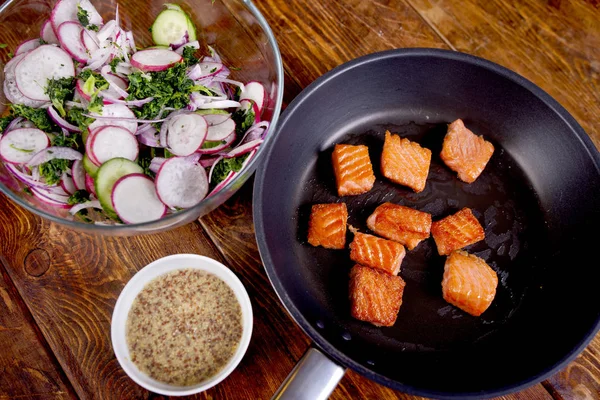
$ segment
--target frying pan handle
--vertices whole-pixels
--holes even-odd
[[[312,346],[304,355],[288,376],[274,395],[271,400],[326,400],[333,391],[345,373],[345,369],[334,362],[320,351]]]

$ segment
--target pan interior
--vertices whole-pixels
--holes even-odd
[[[592,282],[598,278],[598,270],[585,267],[594,238],[581,232],[599,221],[600,202],[596,189],[600,183],[597,153],[590,157],[588,143],[582,143],[583,132],[565,111],[535,87],[490,64],[453,53],[411,51],[375,56],[334,71],[312,86],[286,110],[277,140],[257,177],[255,189],[255,214],[259,244],[269,277],[290,313],[319,345],[338,361],[380,382],[404,391],[435,397],[498,394],[537,380],[580,348],[597,327],[599,309]],[[387,201],[429,212],[436,220],[469,206],[485,229],[486,239],[465,249],[483,258],[498,273],[499,285],[493,305],[480,317],[473,317],[444,302],[440,289],[445,257],[440,257],[431,237],[405,256],[400,274],[407,283],[395,326],[382,329],[351,318],[348,297],[348,274],[352,264],[348,250],[329,250],[310,246],[305,240],[311,204],[344,201],[348,206],[349,224],[369,234],[365,221],[376,206]],[[379,171],[379,160],[386,129],[417,142],[433,151],[432,162],[425,191],[418,193],[385,180]],[[440,160],[439,153],[448,122],[461,118],[469,129],[491,141],[497,149],[481,176],[472,184],[463,183]],[[335,143],[367,144],[377,179],[374,188],[364,195],[337,197],[330,155]],[[573,310],[583,307],[586,311],[575,318]]]

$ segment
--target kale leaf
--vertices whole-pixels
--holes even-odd
[[[16,116],[20,116],[32,122],[37,128],[46,132],[50,132],[59,130],[55,123],[49,117],[46,110],[42,108],[38,109],[22,105],[16,104],[11,104],[12,113]]]
[[[236,134],[240,139],[246,131],[254,124],[255,120],[255,113],[251,109],[245,110],[241,109],[236,111],[232,114],[232,118],[236,124]]]
[[[68,202],[69,205],[73,205],[86,202],[89,201],[89,193],[85,190],[81,189],[83,190],[78,190],[76,191],[69,197]]]
[[[53,159],[49,161],[41,164],[40,163],[39,168],[40,176],[44,178],[45,182],[49,185],[53,185],[57,183],[61,180],[62,175],[69,167],[70,161],[63,159]]]
[[[64,102],[68,100],[72,100],[73,98],[75,88],[74,83],[74,77],[64,77],[66,78],[54,79],[48,79],[48,83],[45,94],[48,94],[53,105],[63,118],[66,114],[64,107]]]
[[[237,172],[241,170],[242,165],[249,155],[249,153],[236,157],[230,158],[224,158],[218,162],[215,166],[211,179],[211,186],[213,187],[224,180],[231,171]]]
[[[63,147],[68,147],[76,149],[79,147],[78,139],[79,135],[75,133],[71,133],[70,135],[63,134],[57,134],[53,136],[51,140],[52,146]]]

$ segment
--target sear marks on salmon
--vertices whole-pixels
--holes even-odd
[[[474,316],[480,316],[491,304],[495,296],[498,280],[496,272],[482,259],[464,251],[458,250],[451,253],[448,257],[445,264],[442,285],[443,298],[449,303]]]
[[[393,135],[387,130],[381,158],[381,171],[384,176],[393,182],[405,186],[410,187],[415,192],[420,192],[424,190],[429,170],[431,159],[431,150],[422,147],[417,143],[405,138],[401,138],[397,135]]]
[[[380,236],[400,243],[406,246],[410,250],[414,249],[421,241],[429,237],[432,223],[432,219],[431,214],[408,207],[387,202],[377,207],[367,220],[367,224],[368,228]]]
[[[362,265],[378,269],[391,275],[396,275],[399,273],[402,261],[406,253],[403,245],[399,243],[374,236],[373,235],[365,234],[355,231],[354,234],[354,239],[350,244],[350,258],[354,261]]]
[[[485,233],[483,228],[477,219],[469,208],[464,208],[454,214],[432,223],[431,232],[440,255],[448,255],[453,251],[485,239]]]
[[[351,308],[351,316],[359,320],[369,322],[377,326],[393,326],[397,318],[397,315],[402,303],[402,299],[405,283],[401,277],[390,275],[368,267],[362,266],[357,264],[351,269],[349,289]]]
[[[367,192],[372,189],[376,178],[375,177],[367,146],[361,145],[336,144],[332,156],[332,160],[336,179],[338,196],[357,195]]]
[[[461,119],[457,119],[448,126],[448,130],[445,136],[440,157],[449,168],[458,174],[459,179],[467,183],[471,183],[475,181],[482,172],[490,159],[494,151],[494,146],[482,137],[476,135],[466,127]]]
[[[316,204],[312,206],[309,222],[308,237],[308,242],[314,246],[320,246],[330,249],[344,249],[346,244],[346,235],[348,214],[346,204],[344,203],[331,203],[329,204]]]

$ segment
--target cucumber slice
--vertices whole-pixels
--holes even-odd
[[[201,115],[214,115],[219,114],[223,115],[226,114],[230,114],[228,111],[219,109],[202,109],[200,110],[196,110],[195,113]]]
[[[156,18],[151,28],[153,41],[157,45],[161,45],[168,46],[172,44],[183,44],[187,31],[187,42],[197,40],[196,35],[196,30],[194,25],[187,13],[186,13],[178,7],[170,7],[161,12]]]
[[[85,171],[93,178],[95,179],[96,178],[99,167],[94,164],[89,158],[88,154],[86,152],[83,157],[82,163]]]
[[[104,163],[98,170],[95,180],[95,187],[98,199],[104,210],[110,217],[117,219],[118,217],[114,209],[112,201],[112,190],[115,183],[122,177],[129,174],[138,173],[143,174],[143,168],[136,163],[124,158],[113,158]]]

